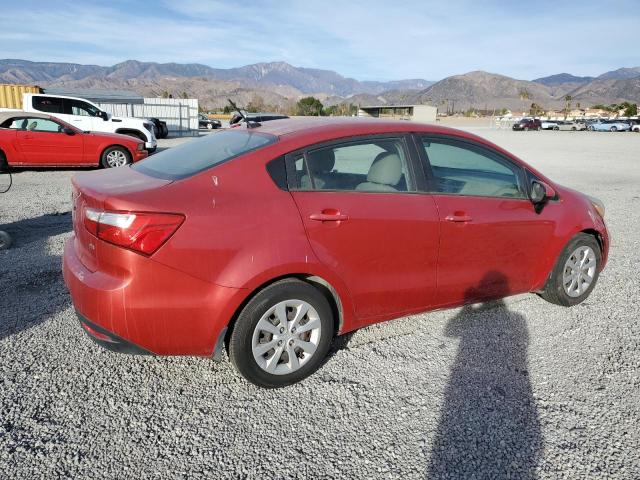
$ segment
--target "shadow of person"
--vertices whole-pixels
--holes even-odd
[[[460,479],[507,478],[527,479],[536,478],[536,469],[542,449],[542,437],[527,367],[528,334],[525,317],[509,311],[502,300],[486,302],[480,306],[467,305],[447,323],[445,334],[449,337],[459,338],[458,352],[452,367],[437,430],[430,453],[427,478],[451,478]],[[488,300],[505,297],[510,293],[506,277],[498,272],[489,272],[479,286],[466,291],[466,301]]]

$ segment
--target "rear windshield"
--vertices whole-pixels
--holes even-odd
[[[133,165],[132,168],[148,175],[165,179],[175,180],[187,177],[241,155],[275,142],[278,138],[268,134],[239,129],[224,131],[212,134],[202,138],[191,140],[179,146],[167,149]]]

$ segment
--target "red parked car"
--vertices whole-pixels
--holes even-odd
[[[224,131],[171,149],[127,168],[77,174],[73,181],[74,236],[65,243],[64,275],[82,326],[93,339],[111,350],[162,355],[191,355],[220,357],[225,346],[232,363],[248,380],[264,387],[284,386],[302,379],[319,367],[334,337],[377,322],[416,313],[534,291],[555,304],[572,306],[589,296],[607,259],[609,241],[601,202],[556,184],[501,148],[469,133],[431,125],[363,119],[292,119]]]
[[[0,113],[0,170],[4,167],[49,167],[102,166],[106,168],[122,166],[146,158],[149,154],[144,148],[144,142],[136,138],[117,134],[90,132],[84,132],[58,119],[45,114],[14,111]]]

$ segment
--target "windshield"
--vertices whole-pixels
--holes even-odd
[[[260,148],[277,141],[277,136],[245,130],[233,129],[189,141],[179,146],[163,151],[135,164],[131,168],[151,176],[166,179],[175,180],[187,177],[241,155]]]

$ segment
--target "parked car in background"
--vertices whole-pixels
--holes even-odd
[[[591,123],[588,127],[589,130],[594,131],[608,131],[612,132],[623,131],[629,131],[631,128],[629,123],[623,121],[615,120],[603,120]]]
[[[74,235],[65,242],[63,274],[81,324],[89,336],[111,350],[162,355],[195,355],[220,358],[225,345],[231,362],[245,378],[263,387],[279,387],[300,381],[321,366],[334,336],[389,319],[534,291],[552,303],[570,307],[584,301],[594,288],[608,257],[609,241],[602,202],[557,184],[501,148],[473,134],[444,127],[411,122],[317,117],[266,122],[255,128],[233,128],[164,151],[129,168],[77,174],[73,180]]]
[[[556,126],[553,127],[553,130],[568,131],[574,131],[585,130],[586,128],[585,124],[583,123],[572,121],[558,121]]]
[[[640,134],[640,123],[635,123],[631,128],[632,131],[635,132],[639,132]]]
[[[545,120],[541,121],[541,129],[546,130],[551,130],[559,124],[559,121],[551,120]]]
[[[518,131],[541,130],[542,124],[539,119],[526,118],[521,120],[513,125],[512,129]]]
[[[211,119],[207,116],[203,114],[198,114],[199,128],[216,129],[221,128],[222,125],[220,120]]]
[[[138,118],[126,117],[116,117],[102,110],[94,104],[86,100],[79,98],[55,95],[24,93],[23,98],[23,111],[44,113],[60,119],[82,131],[117,133],[132,136],[145,142],[145,149],[150,153],[154,152],[157,147],[157,143],[152,122]]]
[[[162,139],[167,138],[168,134],[168,128],[166,122],[161,120],[153,117],[148,119],[153,123],[154,127],[154,133],[157,139]]]
[[[0,113],[0,171],[3,166],[16,167],[49,167],[96,166],[100,165],[106,168],[122,166],[144,159],[148,154],[144,147],[144,141],[124,135],[93,132],[84,132],[69,124],[49,115],[30,112],[13,111]]]
[[[244,113],[245,117],[251,122],[258,122],[260,123],[275,120],[285,119],[289,118],[287,115],[275,113]],[[238,126],[244,122],[243,118],[239,113],[235,113],[230,120],[230,127]]]

